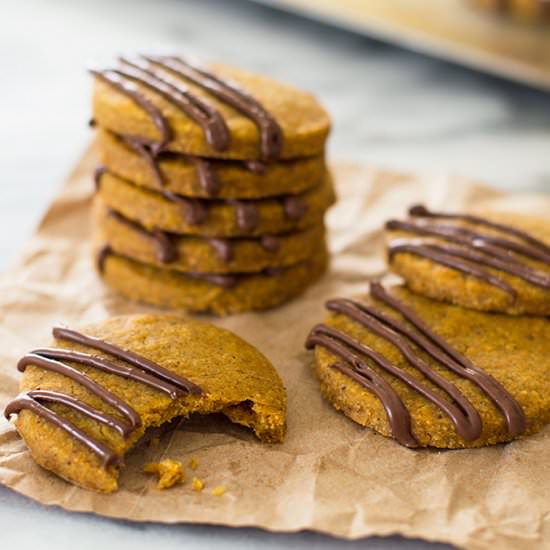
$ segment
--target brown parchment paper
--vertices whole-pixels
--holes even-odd
[[[545,214],[550,213],[550,197],[506,195],[486,187],[451,178],[426,177],[377,171],[359,166],[334,165],[340,200],[328,218],[333,259],[331,272],[296,301],[267,313],[242,315],[211,321],[234,331],[261,349],[278,369],[288,390],[288,437],[283,445],[262,445],[247,431],[217,417],[193,420],[163,434],[158,448],[143,444],[128,456],[117,493],[105,496],[75,488],[35,465],[21,440],[8,422],[0,423],[0,483],[47,505],[138,521],[197,522],[238,526],[254,526],[276,531],[314,530],[346,538],[394,534],[449,542],[465,548],[533,549],[550,547],[550,430],[508,445],[476,450],[445,452],[408,450],[353,423],[322,400],[311,367],[311,354],[302,347],[309,328],[325,316],[323,304],[328,297],[364,292],[367,276],[384,274],[381,228],[387,217],[402,215],[410,204],[421,201],[435,208],[459,208],[463,206],[487,206]],[[52,324],[58,320],[73,325],[115,315],[149,309],[125,301],[104,288],[94,273],[88,250],[88,212],[92,187],[93,151],[89,151],[77,166],[15,266],[0,280],[0,408],[18,392],[18,375],[15,368],[17,358],[30,349],[48,342]],[[157,491],[154,480],[142,473],[143,462],[169,457],[187,462],[192,455],[200,461],[196,475],[207,483],[204,493],[192,492],[188,483],[165,492]],[[221,484],[228,490],[223,497],[211,496],[210,489]]]

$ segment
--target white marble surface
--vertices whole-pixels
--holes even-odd
[[[550,96],[369,40],[238,1],[222,0],[117,0],[49,0],[0,0],[0,143],[2,178],[0,189],[0,270],[13,260],[89,138],[89,80],[83,67],[119,52],[170,46],[211,59],[221,59],[278,77],[315,91],[335,118],[329,154],[335,159],[351,159],[394,168],[457,173],[513,190],[533,189],[550,191]],[[429,543],[396,539],[377,539],[348,543],[313,534],[277,535],[249,529],[234,530],[200,526],[135,525],[43,508],[0,487],[0,547],[30,548],[34,542],[40,548],[123,548],[127,547],[250,548],[262,545],[267,548],[429,548]]]

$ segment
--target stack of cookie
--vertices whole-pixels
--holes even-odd
[[[334,406],[356,422],[391,437],[408,447],[468,448],[504,442],[541,430],[550,420],[550,320],[550,226],[546,220],[530,216],[486,212],[481,215],[439,212],[418,205],[410,208],[408,219],[387,221],[389,268],[402,277],[405,284],[385,288],[378,283],[371,282],[367,296],[329,300],[326,305],[331,315],[311,330],[306,346],[315,349],[315,368],[323,394]]]
[[[179,57],[143,55],[120,59],[115,67],[94,72],[93,118],[101,164],[96,171],[96,192],[94,208],[94,245],[99,270],[107,284],[130,298],[156,305],[225,314],[273,307],[299,294],[324,272],[327,262],[323,220],[325,211],[335,200],[331,177],[325,166],[324,149],[330,126],[328,115],[312,96],[289,86],[219,64],[208,68]]]

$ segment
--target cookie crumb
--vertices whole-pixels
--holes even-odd
[[[170,488],[177,484],[182,483],[186,478],[185,472],[180,462],[170,459],[165,459],[158,463],[148,463],[144,465],[144,472],[149,473],[158,474],[159,478],[157,485],[158,489],[162,490]]]
[[[197,492],[201,492],[203,490],[204,486],[204,482],[198,478],[197,477],[193,477],[192,482],[192,489]]]
[[[196,470],[197,469],[199,464],[197,459],[195,457],[191,457],[190,461],[189,462],[189,466],[192,470]]]
[[[216,486],[212,491],[212,495],[215,496],[222,496],[225,492],[225,487],[221,485],[220,486]]]
[[[153,437],[149,440],[148,445],[149,448],[157,448],[160,442],[160,438],[158,437]]]

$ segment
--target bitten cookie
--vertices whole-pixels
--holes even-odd
[[[181,273],[171,270],[156,268],[114,253],[108,247],[100,249],[98,253],[98,265],[100,273],[107,284],[125,296],[133,300],[163,307],[213,313],[217,315],[226,315],[249,311],[266,309],[280,305],[301,293],[324,273],[328,262],[326,246],[322,241],[312,257],[297,264],[282,268],[272,268],[256,273],[209,274],[205,273]]]
[[[294,265],[311,257],[323,241],[325,232],[324,226],[318,225],[296,232],[277,235],[264,235],[254,238],[203,238],[198,236],[180,235],[145,229],[135,222],[128,220],[116,212],[108,209],[102,204],[100,197],[94,199],[94,237],[97,242],[108,243],[112,250],[119,254],[150,265],[167,268],[182,272],[235,273],[259,272],[267,268],[279,268]]]
[[[390,269],[401,276],[412,290],[435,299],[447,301],[477,310],[504,312],[512,314],[550,315],[550,225],[547,220],[530,216],[488,213],[479,215],[432,212],[421,206],[415,206],[409,210],[410,218],[406,220],[392,220],[386,223],[388,251]]]
[[[187,417],[192,414],[222,413],[234,422],[251,428],[262,442],[282,442],[285,432],[286,392],[276,370],[259,351],[231,332],[203,322],[188,321],[176,316],[154,315],[119,316],[78,331],[55,326],[53,347],[37,349],[23,357],[17,367],[24,373],[20,386],[22,393],[6,406],[5,415],[9,418],[16,415],[15,426],[38,464],[77,485],[102,492],[111,492],[117,489],[117,480],[123,457],[149,427],[164,424],[177,417]]]
[[[353,299],[337,299],[326,302],[331,315],[323,323],[313,328],[307,341],[307,348],[315,348],[315,370],[324,396],[334,407],[359,424],[370,428],[408,447],[462,448],[489,445],[507,441],[541,430],[550,420],[550,323],[547,319],[483,313],[431,300],[415,294],[403,287],[385,288],[378,284],[370,284],[370,295]]]

